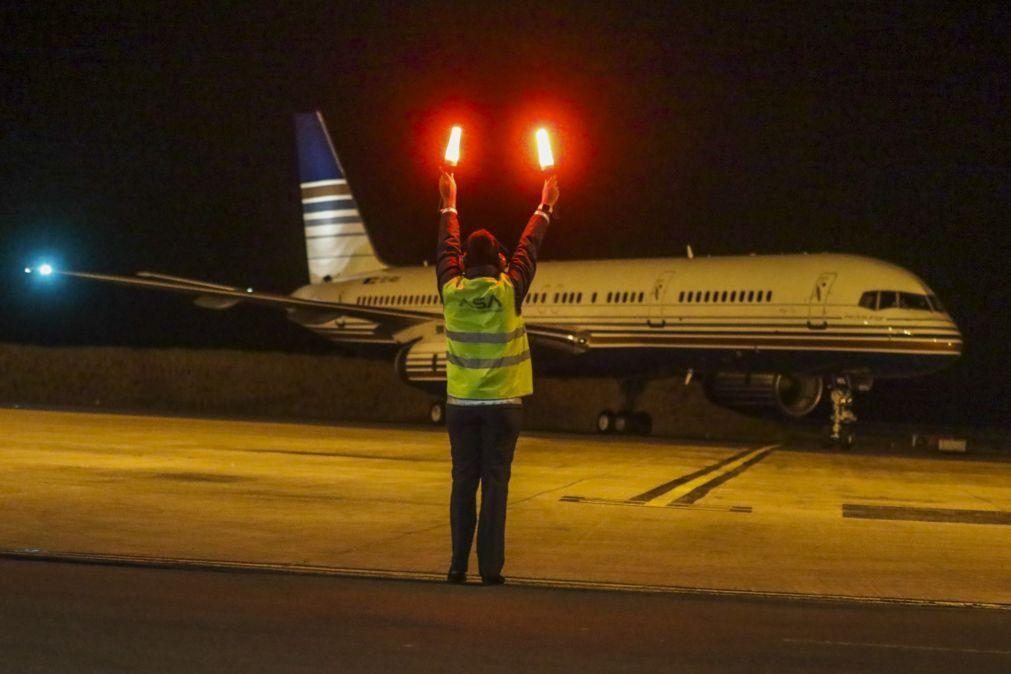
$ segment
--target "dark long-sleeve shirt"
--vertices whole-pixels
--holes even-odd
[[[538,253],[549,224],[547,217],[534,213],[528,222],[510,259],[506,272],[514,287],[516,311],[521,314],[522,301],[525,297],[536,272],[536,264]],[[444,284],[461,275],[476,276],[496,275],[497,272],[488,273],[488,268],[476,268],[466,271],[463,266],[459,219],[455,213],[450,211],[442,214],[440,221],[437,254],[437,267],[438,289],[441,294]]]

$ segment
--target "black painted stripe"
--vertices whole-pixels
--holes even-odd
[[[771,448],[758,454],[735,469],[727,472],[718,476],[667,505],[685,505],[694,503],[706,495],[713,489],[721,485],[737,476],[755,464],[762,460],[772,452],[775,448]]]
[[[756,448],[751,448],[726,458],[716,463],[684,476],[679,477],[627,500],[631,503],[642,503],[650,501],[671,491],[679,486],[718,469],[754,451]]]
[[[563,502],[610,506],[635,507],[659,507],[644,503],[623,500],[566,495],[561,497],[558,501]],[[711,506],[675,504],[669,504],[663,507],[674,509],[688,509],[750,514],[754,509],[750,506],[735,505],[731,506]]]
[[[1004,525],[1011,525],[1011,511],[996,511],[895,506],[887,506],[856,504],[842,504],[842,514],[843,518],[854,518],[929,522]]]

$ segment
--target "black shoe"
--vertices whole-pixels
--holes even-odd
[[[482,576],[482,584],[488,586],[504,585],[506,581],[502,575],[498,574],[493,576]]]
[[[453,584],[464,584],[466,581],[466,573],[462,571],[456,571],[450,570],[447,574],[447,582]]]

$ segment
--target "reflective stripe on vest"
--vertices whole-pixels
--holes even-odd
[[[500,368],[517,364],[530,359],[530,354],[528,350],[518,355],[495,358],[464,358],[452,353],[447,353],[447,361],[460,367],[475,369]]]
[[[514,289],[509,278],[503,274],[499,278],[485,277],[469,279],[461,276],[446,283],[443,288],[447,344],[447,391],[449,396],[462,399],[497,400],[527,396],[533,391],[529,346],[523,319],[516,313]]]
[[[446,332],[447,338],[457,342],[478,343],[507,343],[527,333],[524,325],[519,328],[508,333],[459,332],[448,330]]]

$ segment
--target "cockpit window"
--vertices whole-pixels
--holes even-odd
[[[917,294],[901,292],[903,293],[899,293],[900,307],[906,309],[912,309],[917,310],[930,311],[931,308],[926,296]]]
[[[858,306],[872,310],[880,310],[894,308],[928,311],[945,311],[935,296],[930,296],[913,293],[885,290],[867,291],[862,294]]]
[[[879,298],[878,309],[881,310],[891,308],[898,306],[897,292],[892,291],[879,291]]]

